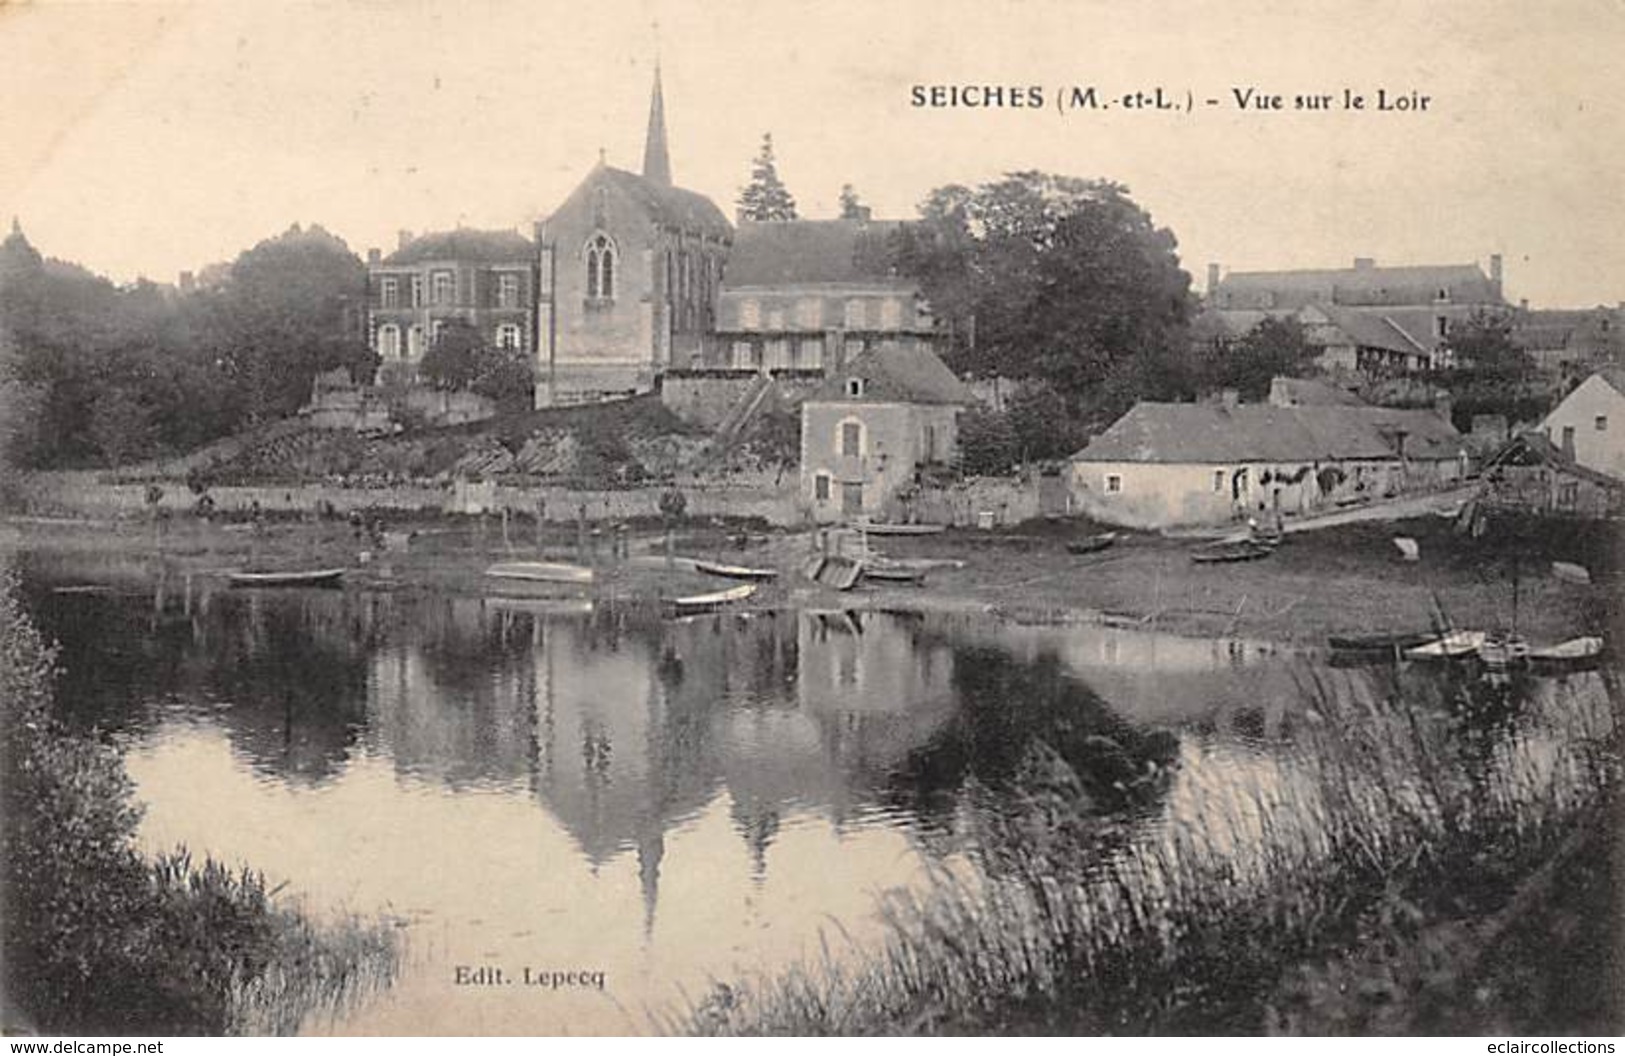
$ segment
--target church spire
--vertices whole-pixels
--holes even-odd
[[[655,69],[642,173],[646,179],[663,186],[671,186],[672,180],[666,133],[662,88],[658,60]]]

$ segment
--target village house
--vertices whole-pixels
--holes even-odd
[[[976,399],[930,348],[916,345],[878,348],[858,356],[832,375],[801,404],[800,497],[811,518],[820,522],[868,518],[878,520],[905,519],[907,495],[918,485],[922,469],[952,463],[958,452],[958,413]]]
[[[1586,309],[1529,309],[1525,303],[1514,313],[1511,337],[1514,344],[1528,355],[1537,366],[1549,371],[1583,374],[1602,367],[1625,365],[1625,302],[1614,308],[1603,306]]]
[[[1567,395],[1546,418],[1541,428],[1547,438],[1570,459],[1579,465],[1625,481],[1625,368],[1611,367],[1595,372]]]
[[[1462,439],[1449,421],[1448,410],[1407,410],[1348,404],[1346,395],[1328,389],[1326,402],[1315,402],[1313,389],[1293,386],[1291,393],[1277,384],[1275,403],[1239,404],[1230,393],[1221,403],[1139,403],[1071,459],[1069,509],[1107,523],[1150,530],[1179,525],[1222,524],[1251,517],[1291,516],[1453,484],[1466,476],[1467,458]]]
[[[704,365],[746,371],[808,370],[834,372],[872,348],[931,348],[933,321],[916,283],[898,276],[891,265],[889,239],[903,225],[898,221],[844,220],[740,221],[718,300],[716,336]]]
[[[1222,273],[1218,264],[1209,265],[1207,300],[1197,333],[1222,340],[1240,337],[1265,318],[1292,318],[1303,324],[1307,341],[1321,350],[1320,363],[1323,369],[1382,376],[1446,366],[1448,330],[1484,310],[1505,308],[1501,256],[1492,255],[1488,275],[1475,264],[1380,267],[1371,258],[1356,258],[1351,268]]]
[[[383,377],[414,378],[424,356],[449,322],[457,319],[471,324],[488,345],[531,355],[535,348],[534,312],[537,286],[536,246],[515,232],[460,229],[415,237],[402,231],[397,250],[384,258],[376,248],[368,253],[367,302],[367,334],[370,347],[378,354]]]
[[[1524,512],[1598,518],[1625,516],[1625,481],[1577,463],[1569,453],[1555,446],[1544,433],[1526,432],[1513,438],[1485,464],[1480,501],[1488,506],[1514,509]]]

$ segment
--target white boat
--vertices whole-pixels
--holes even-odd
[[[1431,660],[1457,658],[1476,654],[1483,645],[1487,637],[1484,631],[1456,631],[1447,634],[1431,642],[1406,650],[1404,655],[1408,658],[1419,660]]]
[[[484,575],[493,579],[519,581],[583,585],[593,583],[595,573],[591,568],[560,562],[508,562],[493,565],[486,569]]]
[[[1555,645],[1531,650],[1528,655],[1531,660],[1574,660],[1589,659],[1600,655],[1603,649],[1603,639],[1597,636],[1580,636]]]
[[[745,584],[739,586],[711,593],[671,598],[668,603],[676,613],[682,615],[708,612],[746,600],[754,594],[757,588],[753,585]]]
[[[740,566],[694,559],[692,563],[694,569],[701,573],[725,578],[747,580],[770,580],[778,577],[777,569]]]

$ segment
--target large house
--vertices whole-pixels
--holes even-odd
[[[835,371],[872,349],[930,347],[933,327],[930,313],[915,282],[899,277],[891,265],[889,238],[902,226],[898,221],[843,220],[741,221],[726,269],[718,303],[715,339],[704,366],[753,371],[812,370]]]
[[[957,414],[976,399],[929,347],[897,345],[877,348],[858,356],[832,375],[801,404],[800,486],[802,503],[814,520],[825,522],[866,517],[879,520],[901,519],[903,496],[919,481],[921,470],[934,464],[946,465],[956,458],[958,445]]]
[[[1351,268],[1222,273],[1219,265],[1209,265],[1207,303],[1199,333],[1222,338],[1240,337],[1264,318],[1293,318],[1303,324],[1308,342],[1321,350],[1320,363],[1327,370],[1368,374],[1406,373],[1447,364],[1449,330],[1483,311],[1505,309],[1501,256],[1493,255],[1487,276],[1477,264],[1380,267],[1371,258],[1356,258]]]
[[[1565,397],[1543,422],[1542,429],[1548,439],[1567,457],[1578,465],[1625,481],[1625,368],[1611,367],[1595,372]]]
[[[1151,529],[1180,525],[1219,524],[1247,518],[1292,515],[1453,483],[1466,475],[1465,445],[1446,415],[1436,410],[1407,410],[1348,404],[1347,395],[1328,389],[1323,403],[1308,386],[1287,390],[1278,385],[1270,404],[1141,402],[1071,458],[1069,508],[1110,524]]]

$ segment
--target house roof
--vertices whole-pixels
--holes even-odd
[[[975,396],[953,373],[933,351],[921,345],[873,349],[857,357],[819,386],[808,399],[815,402],[883,403],[891,402],[968,405],[978,402]],[[849,396],[848,381],[854,378],[863,379],[862,396]]]
[[[595,174],[612,183],[630,197],[639,202],[657,222],[668,227],[726,238],[733,236],[733,228],[721,210],[708,198],[694,191],[657,182],[639,174],[601,164]]]
[[[1281,407],[1255,404],[1237,405],[1141,402],[1072,457],[1074,461],[1091,461],[1210,464],[1255,461],[1301,461],[1396,458],[1402,442],[1405,455],[1414,458],[1454,458],[1461,449],[1460,437],[1449,423],[1430,411],[1351,406]]]
[[[412,240],[385,259],[384,264],[395,265],[415,264],[430,261],[462,261],[480,263],[523,263],[536,259],[536,248],[530,240],[512,230],[483,230],[460,228],[451,231],[427,233]]]
[[[1500,303],[1502,298],[1495,285],[1476,264],[1379,267],[1372,265],[1333,269],[1308,269],[1230,273],[1222,278],[1215,291],[1215,303],[1222,307],[1299,307],[1316,302],[1349,305],[1433,304],[1440,289],[1447,290],[1450,303]]]
[[[899,281],[891,267],[887,240],[904,225],[901,221],[795,220],[746,222],[738,230],[724,275],[724,288],[793,285],[842,284]]]
[[[1415,355],[1427,355],[1428,348],[1412,336],[1395,317],[1395,313],[1356,309],[1330,304],[1315,304],[1314,308],[1324,314],[1332,325],[1347,336],[1358,346]]]
[[[1617,392],[1625,397],[1625,368],[1619,367],[1608,367],[1597,371],[1595,375],[1600,377]]]
[[[1365,406],[1364,402],[1356,395],[1341,387],[1310,379],[1277,376],[1272,378],[1269,394],[1269,403],[1278,406]]]
[[[1485,463],[1484,470],[1489,471],[1504,466],[1530,466],[1543,465],[1588,482],[1611,489],[1625,489],[1625,482],[1576,462],[1569,457],[1543,433],[1532,431],[1516,435]]]

